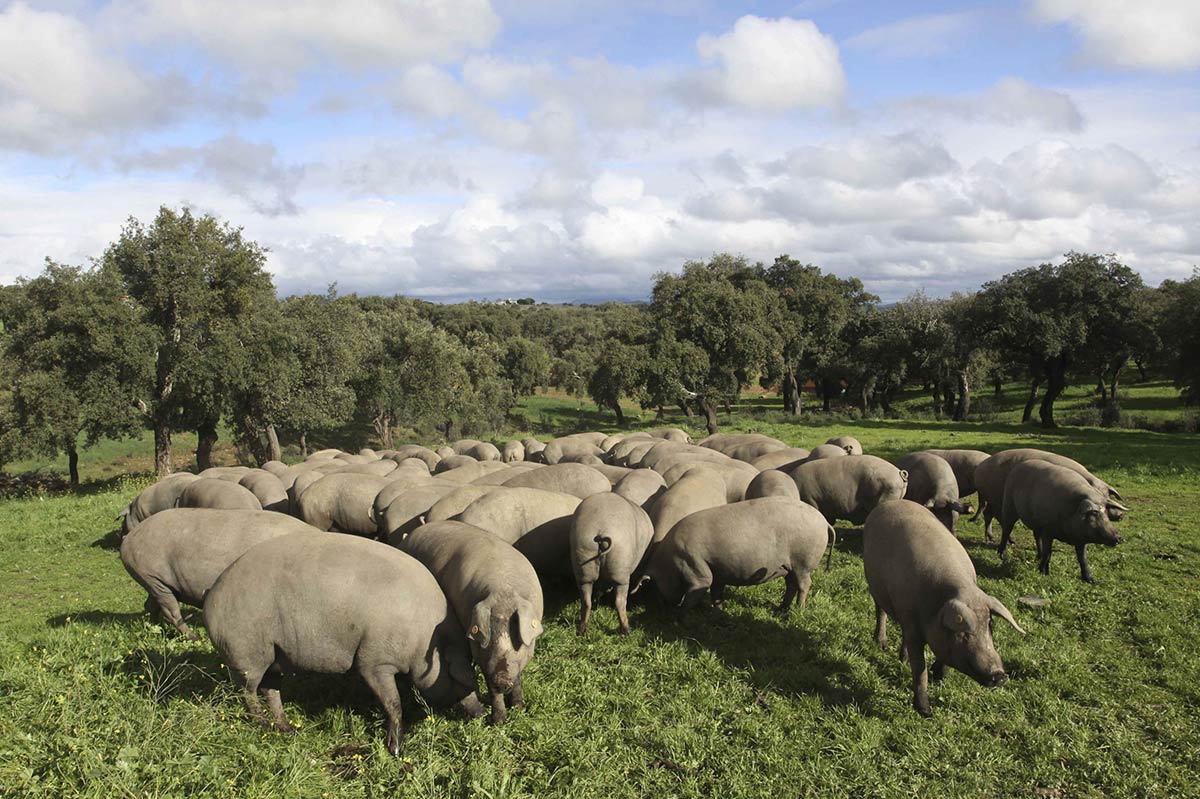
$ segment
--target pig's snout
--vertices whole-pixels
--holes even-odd
[[[1118,535],[1113,537],[1109,546],[1115,546],[1123,543],[1123,538]]]
[[[1002,670],[996,670],[989,675],[984,682],[985,686],[990,688],[999,686],[1006,682],[1008,678],[1007,674]]]

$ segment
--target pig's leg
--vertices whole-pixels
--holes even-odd
[[[935,682],[939,681],[943,679],[947,668],[945,662],[937,659],[935,659],[930,670],[930,679]]]
[[[404,732],[401,700],[396,683],[396,669],[386,666],[379,666],[371,668],[361,668],[359,672],[382,706],[387,717],[386,747],[393,756],[398,756]]]
[[[247,707],[248,713],[251,719],[267,727],[272,726],[263,711],[258,696],[258,690],[266,669],[258,669],[252,670],[239,668],[232,661],[229,665],[230,671],[236,682],[240,684],[243,690],[243,699]]]
[[[1087,560],[1085,544],[1077,544],[1075,548],[1081,572],[1081,579],[1088,583],[1095,583]]]
[[[199,640],[198,636],[193,632],[183,619],[180,607],[176,598],[172,591],[163,584],[156,580],[148,581],[149,598],[157,605],[163,618],[179,631],[183,635],[190,640],[195,641]]]
[[[507,719],[507,711],[503,692],[496,688],[489,677],[485,673],[485,681],[488,687],[490,701],[492,712],[490,720],[491,724],[497,726],[503,725]]]
[[[882,650],[886,651],[887,645],[886,620],[886,614],[882,607],[876,601],[875,605],[876,611],[876,617],[875,640],[878,647]]]
[[[577,635],[584,635],[587,631],[592,610],[592,594],[593,584],[584,582],[579,584],[579,590],[581,602],[581,617],[577,627]]]
[[[714,583],[710,589],[710,596],[713,607],[723,610],[724,608],[724,595],[725,585],[720,583]]]
[[[913,699],[913,707],[921,716],[928,717],[932,715],[928,693],[928,681],[929,673],[924,652],[925,642],[914,636],[910,637],[906,632],[905,642],[912,671]]]
[[[258,689],[265,697],[274,722],[275,729],[280,732],[289,733],[295,732],[295,728],[287,720],[282,703],[280,691],[281,677],[279,673],[268,670],[264,675]]]
[[[512,689],[508,695],[508,703],[510,708],[519,708],[524,706],[521,675],[518,675],[515,681]]]
[[[984,529],[985,541],[990,542],[994,541],[991,531],[992,522],[994,517],[990,503],[983,506],[982,510],[984,518]]]
[[[800,577],[798,582],[799,586],[798,600],[800,608],[804,608],[811,586],[812,579],[811,573],[807,573]]]
[[[703,599],[704,595],[708,589],[708,586],[692,587],[687,590],[679,606],[679,615],[681,616],[693,608]]]
[[[780,603],[775,610],[780,615],[787,615],[791,608],[792,603],[801,590],[800,583],[794,570],[788,572],[784,575],[785,587],[785,592]]]
[[[1052,538],[1048,536],[1039,536],[1042,540],[1042,551],[1039,560],[1039,570],[1042,574],[1049,575],[1049,565],[1052,553]]]
[[[619,633],[622,635],[628,635],[630,631],[630,624],[627,612],[628,588],[628,584],[616,584],[615,589],[614,603],[619,619]]]

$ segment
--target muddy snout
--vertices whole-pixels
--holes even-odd
[[[981,681],[984,686],[991,688],[998,687],[1008,680],[1008,675],[1002,670],[997,670],[988,675]]]

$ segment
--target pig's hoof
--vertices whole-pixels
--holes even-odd
[[[507,720],[507,714],[503,712],[496,712],[494,709],[489,721],[490,726],[501,726],[505,724]]]
[[[931,718],[933,714],[930,705],[927,703],[923,704],[914,704],[914,708],[918,714],[925,718]]]
[[[582,636],[586,634],[588,627],[588,625],[584,623],[577,624],[577,635]]]
[[[618,633],[621,635],[626,636],[630,634],[630,627],[625,625],[619,626]]]

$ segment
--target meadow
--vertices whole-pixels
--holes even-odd
[[[935,717],[925,720],[912,711],[908,668],[872,644],[873,609],[862,572],[860,532],[842,524],[832,570],[817,573],[807,607],[781,620],[771,612],[783,584],[729,590],[724,611],[702,608],[680,622],[651,599],[634,604],[631,636],[618,637],[612,605],[600,605],[587,637],[574,634],[578,600],[570,584],[548,590],[544,635],[525,677],[527,706],[500,729],[406,704],[409,731],[398,759],[383,748],[383,715],[357,676],[301,675],[284,681],[284,701],[298,734],[283,737],[252,725],[196,614],[200,642],[189,642],[148,621],[142,592],[120,565],[114,517],[150,477],[122,475],[149,467],[147,441],[113,442],[83,454],[84,487],[77,495],[28,491],[0,502],[0,796],[432,797],[985,796],[1200,796],[1200,591],[1200,436],[1072,426],[1049,432],[1015,423],[1012,407],[998,405],[978,423],[949,423],[922,417],[921,399],[910,397],[913,418],[894,420],[807,417],[799,425],[777,413],[773,399],[747,398],[722,422],[728,431],[755,430],[806,447],[843,432],[858,437],[867,452],[889,458],[927,447],[1039,447],[1070,455],[1117,487],[1131,509],[1120,547],[1090,552],[1096,585],[1081,583],[1072,551],[1058,544],[1048,578],[1037,573],[1031,535],[1021,527],[1005,563],[982,540],[982,524],[963,521],[959,533],[978,569],[981,585],[1011,608],[1027,636],[997,624],[996,640],[1011,680],[989,691],[955,671],[930,689]],[[570,429],[614,429],[612,417],[573,399],[541,395],[525,402],[514,419],[540,436]],[[702,434],[695,421],[671,413],[666,420]],[[1145,413],[1157,413],[1156,387],[1146,387]],[[186,461],[187,436],[178,436],[178,461]],[[1035,607],[1018,598],[1032,596],[1048,601]],[[15,466],[54,469],[49,461]],[[655,424],[649,412],[632,426]]]

